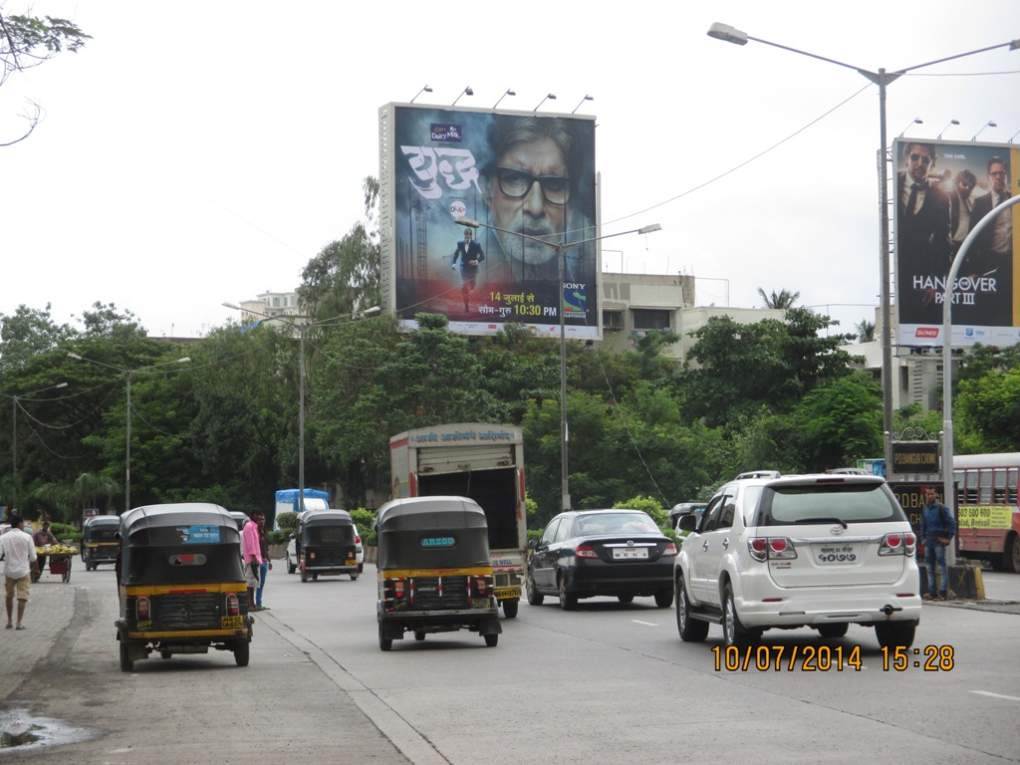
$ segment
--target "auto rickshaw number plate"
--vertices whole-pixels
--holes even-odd
[[[222,617],[221,622],[221,627],[225,629],[239,629],[243,627],[243,618],[240,614],[236,616],[230,616]]]

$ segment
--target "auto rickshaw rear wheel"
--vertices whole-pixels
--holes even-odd
[[[351,581],[356,581],[358,578],[359,574],[357,573],[351,572],[350,577]]]
[[[504,612],[505,618],[510,619],[516,617],[518,613],[519,599],[515,598],[502,601],[502,607]]]
[[[313,572],[312,575],[312,579],[313,581],[317,581],[318,579],[318,574],[317,572]]]
[[[168,650],[164,649],[160,651],[161,659],[167,660],[171,659],[172,653]]]
[[[301,572],[301,582],[305,584],[308,580],[309,582],[309,577],[307,573],[303,569]]]
[[[122,672],[131,672],[133,669],[133,660],[131,659],[129,647],[127,639],[123,637],[119,641],[119,648],[120,668]]]
[[[383,624],[380,621],[378,628],[380,650],[385,651],[390,651],[392,647],[392,639],[385,636]]]
[[[487,634],[483,636],[487,647],[496,647],[498,643],[499,634]]]
[[[414,636],[416,641],[424,641],[426,637],[426,633],[423,631],[415,631]]]
[[[250,641],[246,640],[239,640],[234,644],[233,651],[236,664],[240,667],[245,667],[249,665],[250,657]]]

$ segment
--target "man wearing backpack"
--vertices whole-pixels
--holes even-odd
[[[922,491],[925,503],[921,516],[921,536],[924,542],[927,572],[927,587],[923,597],[929,600],[948,599],[948,567],[946,559],[946,550],[956,532],[956,524],[951,511],[937,499],[937,493],[934,486],[925,486]],[[936,562],[939,567],[940,579],[936,581]]]

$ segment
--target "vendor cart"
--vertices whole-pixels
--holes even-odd
[[[49,558],[49,569],[51,574],[61,576],[63,584],[69,582],[70,578],[72,563],[72,555],[56,555]]]
[[[66,545],[49,545],[36,548],[40,563],[36,573],[32,575],[33,582],[38,581],[43,571],[43,567],[48,561],[50,573],[56,576],[60,576],[63,583],[69,583],[72,565],[72,557],[78,553],[77,548]]]

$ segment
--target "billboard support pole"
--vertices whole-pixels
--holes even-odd
[[[567,417],[566,384],[566,355],[564,302],[563,286],[565,279],[565,266],[564,262],[566,255],[563,246],[556,244],[555,248],[558,265],[558,306],[560,345],[560,403],[561,411],[560,434],[561,456],[561,511],[568,511],[572,509],[569,491],[568,450],[569,431]]]
[[[943,296],[943,325],[942,329],[943,347],[942,351],[943,363],[943,501],[952,508],[958,517],[954,494],[954,482],[953,459],[954,455],[952,409],[952,368],[951,335],[952,319],[951,312],[953,289],[961,265],[971,246],[983,230],[993,223],[996,217],[1020,202],[1020,196],[1012,197],[991,210],[968,234],[954,258],[947,276]],[[952,565],[956,563],[956,554],[955,545],[948,545],[946,553],[948,564]]]
[[[883,450],[887,472],[887,477],[891,477],[892,459],[891,434],[893,427],[892,387],[894,383],[892,364],[891,337],[890,281],[889,245],[890,247],[888,181],[886,169],[887,128],[886,109],[886,86],[900,75],[888,75],[884,68],[879,68],[876,77],[868,77],[878,84],[879,90],[880,118],[879,178],[880,184],[880,295],[882,326],[882,380],[883,402]]]

